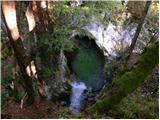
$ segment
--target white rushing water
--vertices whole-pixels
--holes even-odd
[[[52,95],[51,88],[51,86],[46,84],[47,83],[43,82],[44,90],[47,97],[47,100],[50,100]]]
[[[64,81],[65,77],[64,79],[65,69],[65,56],[62,50],[60,51],[59,60],[59,66],[60,76],[60,80],[63,81]]]
[[[71,84],[72,88],[71,101],[71,105],[70,103],[69,109],[75,114],[79,114],[81,107],[81,101],[83,100],[83,96],[82,95],[85,89],[87,89],[86,85],[84,83],[80,82],[73,81]]]

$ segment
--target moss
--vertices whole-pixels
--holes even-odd
[[[104,99],[101,99],[96,102],[93,106],[89,107],[86,111],[88,114],[88,112],[91,113],[100,112],[104,112],[112,107],[115,103],[119,103],[120,101],[123,97],[124,96],[123,91],[121,91],[118,87],[114,86],[114,88],[109,91],[107,95],[106,95]]]
[[[130,95],[129,95],[123,99],[122,99],[120,103],[116,105],[112,108],[110,109],[108,114],[112,116],[114,116],[115,119],[123,118],[128,119],[139,119],[137,118],[146,119],[153,119],[158,118],[158,91],[152,95],[142,96],[141,89],[145,89],[142,87],[144,87],[143,84],[140,88],[140,89],[136,89],[136,91]],[[147,88],[148,90],[148,87]]]
[[[108,93],[104,99],[99,100],[92,106],[86,110],[87,113],[102,112],[108,110],[113,106],[121,101],[122,97],[123,98],[136,89],[147,77],[152,71],[156,65],[157,65],[159,60],[158,61],[159,53],[159,44],[157,43],[148,47],[144,53],[140,56],[138,61],[137,62],[130,71],[128,71],[121,76],[117,77],[116,76],[113,83],[113,87]]]
[[[130,71],[128,71],[119,78],[120,79],[115,79],[113,84],[114,84],[120,87],[120,89],[125,93],[123,94],[127,94],[131,92],[136,89],[138,85],[139,86],[147,77],[152,71],[156,64],[158,64],[158,60],[159,52],[158,54],[159,50],[158,52],[159,45],[158,44],[154,44],[156,45],[149,46],[146,50],[140,57],[138,60],[138,61],[133,67]]]

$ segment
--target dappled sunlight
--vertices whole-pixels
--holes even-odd
[[[2,4],[3,11],[4,17],[5,15],[5,19],[7,23],[7,25],[8,27],[11,32],[11,33],[13,40],[16,40],[20,37],[17,25],[16,13],[15,6],[15,2],[8,2],[4,1],[2,2],[3,6]]]
[[[10,85],[9,85],[12,90],[16,89],[15,88],[15,82],[13,80]]]
[[[26,68],[27,73],[30,77],[31,75],[31,71],[30,66],[29,64]]]
[[[30,8],[31,7],[27,7],[27,10],[25,15],[26,15],[29,27],[29,31],[32,31],[35,27],[36,24],[35,21],[34,17],[33,12]]]
[[[36,72],[35,62],[33,61],[31,61],[31,67],[32,75],[36,77],[34,78],[37,78],[37,70]]]
[[[26,71],[29,76],[32,76],[36,78],[37,80],[37,73],[34,61],[31,61],[30,66],[29,64],[26,68]]]
[[[47,1],[43,0],[41,3],[41,7],[44,9],[47,7],[46,2]]]
[[[37,11],[37,6],[36,1],[33,1],[32,3],[32,7],[33,11]]]

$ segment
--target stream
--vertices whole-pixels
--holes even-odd
[[[87,88],[85,84],[81,82],[79,82],[73,81],[71,84],[72,88],[71,99],[71,103],[69,107],[70,110],[75,114],[79,114],[81,109],[81,103],[84,98],[83,99],[83,94],[84,90],[88,89]]]

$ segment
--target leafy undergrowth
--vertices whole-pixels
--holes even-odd
[[[157,96],[158,98],[158,93],[154,93],[156,94],[152,96],[148,96],[148,99],[147,97],[142,95],[138,93],[138,91],[134,94],[137,94],[137,96],[133,95],[131,95],[128,97],[122,100],[119,105],[118,105],[114,108],[111,110],[110,110],[108,114],[112,116],[115,116],[115,118],[121,118],[134,119],[138,118],[145,119],[152,119],[150,118],[154,119],[157,118],[158,120],[158,101]]]

